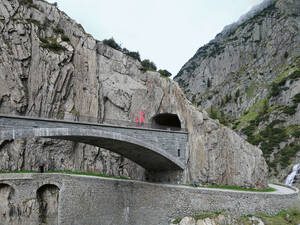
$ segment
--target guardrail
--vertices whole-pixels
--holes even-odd
[[[52,119],[65,121],[69,121],[84,122],[100,124],[108,125],[119,126],[134,128],[156,129],[160,130],[175,131],[187,132],[187,129],[178,127],[168,126],[149,123],[144,123],[121,120],[117,120],[109,119],[102,120],[99,118],[83,115],[79,115],[79,113],[74,111],[69,112],[59,111],[52,111],[36,112],[30,111],[32,112],[23,113],[17,112],[15,108],[12,108],[0,107],[0,114],[5,115],[25,116],[28,117],[46,119]]]

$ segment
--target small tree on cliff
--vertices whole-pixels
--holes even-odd
[[[172,76],[172,74],[170,72],[166,70],[161,70],[161,68],[158,72],[163,76],[168,77]]]
[[[141,63],[143,67],[143,70],[147,71],[145,70],[156,71],[157,69],[157,68],[154,62],[153,62],[148,59],[144,59]]]

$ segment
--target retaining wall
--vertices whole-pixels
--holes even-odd
[[[54,174],[2,174],[0,177],[0,184],[9,184],[14,190],[14,194],[10,200],[8,208],[14,208],[19,212],[19,219],[20,223],[12,223],[12,221],[17,221],[17,216],[13,217],[10,223],[0,223],[1,224],[38,224],[38,207],[36,199],[38,189],[45,184],[55,184],[59,189],[58,218],[58,224],[63,225],[166,225],[173,218],[178,218],[186,216],[220,211],[231,214],[241,215],[262,213],[271,214],[277,214],[280,210],[290,208],[298,199],[298,189],[286,189],[290,192],[286,194],[274,193],[262,193],[208,189],[196,188],[181,186],[148,183],[144,182],[127,180],[120,180],[104,178],[81,176]],[[1,218],[0,221],[7,221]]]

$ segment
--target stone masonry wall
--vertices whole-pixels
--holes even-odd
[[[293,191],[289,194],[239,192],[224,190],[203,189],[180,186],[147,183],[129,180],[121,180],[102,178],[55,174],[2,174],[0,177],[0,184],[9,185],[15,190],[14,195],[10,202],[9,206],[19,213],[10,218],[10,223],[0,222],[1,225],[12,224],[20,225],[27,224],[37,224],[38,219],[41,218],[37,199],[36,201],[37,191],[42,187],[48,187],[53,189],[54,185],[59,189],[58,201],[53,201],[53,207],[58,207],[58,225],[80,225],[84,224],[95,225],[107,225],[111,224],[118,225],[166,225],[172,218],[180,218],[185,216],[220,211],[227,213],[236,215],[262,213],[273,214],[278,213],[280,210],[288,208],[298,199],[298,190]],[[47,215],[41,217],[47,221]],[[48,199],[54,197],[49,195]],[[57,192],[53,194],[57,197]],[[0,221],[4,221],[1,217]]]

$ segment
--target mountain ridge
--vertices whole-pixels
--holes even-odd
[[[215,39],[199,49],[196,53],[182,68],[174,80],[178,82],[188,99],[199,107],[208,111],[213,118],[218,119],[224,124],[234,129],[249,142],[258,146],[262,149],[271,169],[272,174],[282,180],[293,163],[298,160],[299,142],[297,134],[299,125],[300,111],[297,95],[300,91],[298,75],[300,60],[300,38],[299,34],[300,26],[300,5],[299,1],[278,0],[273,2],[253,17],[247,20],[228,33],[217,35]],[[286,168],[283,173],[279,172]],[[277,139],[272,138],[273,134]]]

